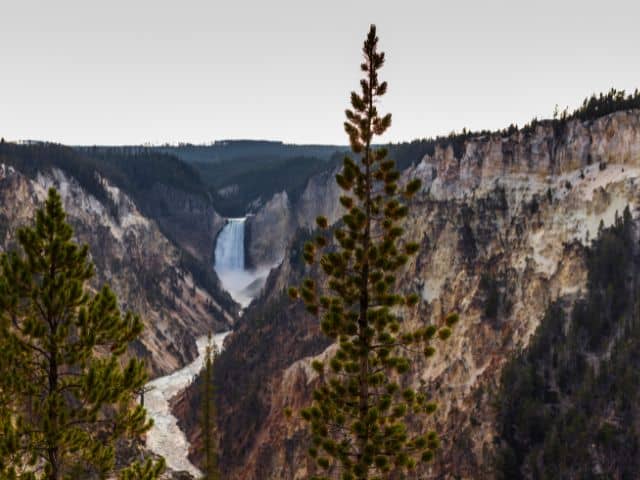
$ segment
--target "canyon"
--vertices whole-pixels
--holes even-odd
[[[407,379],[414,387],[425,390],[440,405],[437,413],[425,423],[416,420],[415,429],[433,426],[442,434],[443,447],[435,462],[418,473],[420,478],[492,478],[497,434],[494,401],[503,367],[513,354],[527,346],[551,302],[562,301],[569,305],[581,297],[587,288],[586,250],[601,229],[612,225],[628,205],[633,218],[637,218],[640,166],[640,111],[622,111],[592,120],[570,120],[564,124],[542,121],[529,130],[481,135],[466,140],[461,151],[445,140],[404,170],[403,178],[421,178],[423,189],[412,203],[405,227],[407,236],[422,245],[397,282],[402,293],[421,292],[422,301],[415,313],[403,319],[410,327],[435,323],[452,310],[460,313],[461,321],[449,343],[440,345],[430,361],[418,360]],[[305,272],[300,258],[301,244],[315,216],[323,213],[336,222],[340,214],[332,171],[312,178],[296,204],[280,193],[249,221],[250,229],[262,224],[283,225],[277,229],[265,229],[259,239],[252,232],[247,254],[258,264],[267,244],[285,255],[281,265],[269,276],[263,293],[244,313],[217,364],[216,377],[219,393],[220,450],[224,476],[236,479],[304,479],[314,469],[306,454],[306,431],[296,414],[289,420],[283,412],[307,405],[317,378],[310,366],[312,359],[328,355],[332,346],[320,333],[316,320],[286,298],[286,287],[298,283]],[[199,400],[195,388],[183,395],[179,418],[194,446],[193,458],[197,459],[198,428],[191,412]],[[488,296],[494,296],[495,307],[487,313]]]
[[[103,177],[97,176],[99,186],[103,189],[104,198],[99,198],[68,173],[59,168],[44,168],[33,170],[3,162],[0,171],[0,226],[0,246],[5,250],[16,247],[16,230],[30,222],[46,196],[48,188],[53,187],[60,192],[68,218],[78,241],[88,244],[97,273],[91,284],[96,289],[105,283],[109,284],[119,298],[121,308],[141,314],[145,327],[142,337],[130,347],[130,354],[143,358],[147,363],[151,376],[163,375],[174,371],[194,360],[197,355],[196,339],[212,331],[227,331],[237,318],[237,308],[226,292],[203,276],[197,261],[176,241],[167,236],[161,229],[162,219],[158,221],[144,214],[131,196]],[[15,160],[18,156],[4,154],[6,161]],[[212,256],[203,252],[204,261]],[[179,209],[179,203],[174,203],[174,209]],[[175,192],[170,198],[175,201]]]
[[[301,192],[278,191],[269,199],[253,200],[250,216],[225,218],[216,211],[215,199],[195,180],[177,182],[169,178],[133,183],[118,172],[97,167],[86,176],[69,162],[73,151],[50,147],[58,159],[45,165],[27,163],[19,156],[45,146],[0,146],[0,247],[4,251],[15,247],[15,231],[30,221],[51,186],[59,191],[77,239],[89,245],[97,273],[92,289],[109,282],[125,310],[139,312],[146,326],[142,338],[131,346],[128,354],[146,359],[154,389],[145,398],[156,427],[147,437],[147,448],[168,458],[171,475],[198,477],[202,436],[198,419],[202,386],[199,376],[204,338],[211,333],[223,351],[215,363],[220,464],[224,478],[243,480],[304,479],[315,470],[306,453],[308,434],[296,412],[308,403],[318,379],[310,364],[315,358],[326,358],[335,348],[320,332],[317,320],[287,298],[286,290],[309,273],[301,260],[303,242],[312,236],[316,216],[325,215],[335,225],[343,213],[335,180],[338,164],[327,160],[325,169],[308,177]],[[411,205],[404,227],[407,237],[419,243],[420,250],[399,275],[396,287],[403,293],[418,292],[422,301],[403,321],[412,328],[437,323],[453,310],[462,318],[449,342],[440,344],[434,357],[417,361],[405,379],[440,405],[433,417],[415,420],[415,430],[433,427],[442,434],[442,448],[435,461],[418,472],[418,478],[495,478],[495,454],[501,440],[495,404],[504,367],[532,341],[550,305],[560,303],[568,310],[588,291],[589,248],[603,230],[617,223],[626,207],[637,225],[640,196],[640,110],[622,110],[590,120],[544,121],[513,131],[469,135],[460,140],[443,138],[425,146],[423,153],[403,163],[402,179],[420,178],[423,186]],[[290,419],[283,412],[293,409]]]

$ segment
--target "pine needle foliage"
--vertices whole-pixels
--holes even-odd
[[[0,432],[0,478],[31,480],[41,479],[52,480],[87,478],[106,478],[115,474],[117,444],[138,437],[151,427],[145,409],[135,403],[135,392],[142,388],[147,379],[144,364],[135,358],[126,362],[121,358],[128,344],[140,335],[144,326],[137,315],[120,313],[115,294],[106,286],[93,294],[85,284],[95,275],[87,245],[80,246],[72,240],[73,230],[66,220],[60,196],[50,188],[44,208],[37,212],[34,226],[17,231],[20,250],[3,254],[0,260]],[[164,460],[129,466],[118,473],[122,479],[153,480],[164,469]]]
[[[208,344],[206,349],[203,369],[202,373],[203,383],[202,424],[204,459],[204,474],[203,479],[208,480],[220,480],[220,475],[218,466],[217,445],[217,438],[215,396],[214,375],[213,365],[218,354],[216,346],[209,334]]]
[[[154,461],[151,459],[147,459],[143,462],[137,462],[127,467],[118,473],[118,480],[154,480],[159,479],[165,468],[165,464],[163,460],[158,461]]]
[[[435,351],[433,343],[448,338],[457,319],[457,314],[448,315],[442,326],[430,325],[410,332],[403,323],[402,310],[416,307],[420,297],[415,293],[401,294],[396,288],[396,274],[418,250],[418,244],[405,241],[401,224],[408,212],[407,201],[420,189],[420,181],[416,179],[399,186],[400,175],[393,161],[388,159],[386,150],[372,148],[374,137],[382,135],[391,125],[391,114],[381,115],[378,110],[378,100],[387,92],[387,82],[379,81],[378,72],[385,62],[384,53],[379,51],[376,27],[372,25],[363,46],[361,91],[351,93],[351,108],[347,110],[344,126],[356,159],[347,156],[336,179],[343,192],[340,201],[347,211],[333,231],[335,245],[323,234],[305,245],[303,256],[308,264],[318,263],[325,277],[321,282],[305,277],[301,286],[289,290],[290,297],[303,299],[308,311],[320,317],[321,331],[337,343],[336,353],[326,362],[314,361],[313,368],[319,373],[320,384],[314,391],[312,405],[301,413],[310,426],[312,442],[309,452],[322,473],[312,479],[339,478],[343,480],[397,478],[410,474],[418,464],[432,459],[440,443],[435,431],[414,435],[407,426],[419,416],[431,414],[437,408],[425,392],[409,389],[402,377],[411,370],[414,355],[432,356]],[[319,217],[316,223],[321,230],[329,228],[327,218]]]

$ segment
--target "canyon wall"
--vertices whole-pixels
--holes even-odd
[[[491,478],[496,434],[493,404],[503,364],[514,353],[526,346],[552,300],[564,300],[567,305],[582,295],[586,287],[585,247],[598,233],[599,227],[611,225],[628,205],[635,219],[640,195],[640,111],[621,111],[593,121],[560,123],[542,122],[532,129],[505,136],[498,134],[469,139],[458,153],[445,142],[402,173],[405,178],[421,177],[424,186],[413,202],[405,226],[407,238],[420,242],[421,249],[398,278],[398,287],[402,292],[420,291],[423,301],[403,319],[411,328],[440,321],[450,310],[459,312],[461,320],[452,337],[429,361],[419,359],[405,380],[428,393],[440,404],[435,416],[415,423],[416,430],[433,424],[442,435],[442,449],[435,462],[419,472],[417,478]],[[330,345],[320,333],[316,321],[300,308],[288,304],[283,289],[297,282],[303,272],[300,237],[268,280],[264,295],[251,307],[230,339],[217,367],[222,464],[225,479],[302,479],[314,469],[306,455],[307,433],[298,416],[288,419],[283,413],[288,406],[295,410],[308,403],[316,379],[310,365],[315,356],[328,354]],[[334,221],[339,215],[333,172],[310,180],[303,206],[292,207],[287,214],[291,220],[288,238],[295,239],[294,228],[311,225],[317,214],[326,213]],[[182,408],[182,421],[195,441],[199,434],[192,409]],[[183,397],[193,406],[199,403],[195,389]],[[250,374],[251,387],[240,377]]]
[[[298,229],[315,228],[315,219],[320,215],[326,216],[332,224],[342,215],[342,207],[339,202],[339,188],[335,182],[335,175],[338,169],[330,169],[310,178],[302,194],[292,202],[285,191],[275,195],[252,216],[248,217],[247,226],[249,233],[246,243],[246,252],[248,264],[252,267],[269,267],[282,261]]]
[[[228,329],[235,319],[235,305],[227,295],[201,279],[200,272],[191,268],[194,263],[190,256],[164,235],[156,222],[143,214],[128,194],[120,190],[104,178],[100,180],[112,203],[108,207],[88,192],[72,177],[58,169],[46,169],[33,176],[27,176],[13,167],[2,164],[0,169],[0,245],[3,250],[16,247],[16,232],[19,227],[30,223],[36,210],[45,201],[48,187],[55,187],[60,193],[77,241],[88,244],[97,274],[91,284],[94,289],[107,282],[116,293],[122,308],[139,313],[145,325],[142,338],[133,345],[133,353],[146,360],[153,376],[170,372],[190,362],[196,354],[195,338],[208,332]],[[212,212],[201,211],[204,217],[211,217],[209,229],[214,230],[218,220]],[[205,241],[194,239],[194,253],[208,250],[196,250],[195,245]],[[181,208],[180,201],[173,204],[174,212]],[[168,200],[175,199],[179,195],[174,193]],[[197,210],[198,206],[190,205],[190,209]],[[189,245],[189,240],[185,237],[184,244]]]
[[[146,216],[153,218],[165,235],[203,264],[212,264],[215,238],[224,225],[224,219],[214,209],[210,200],[203,196],[185,192],[170,185],[155,183],[150,189],[137,196],[137,203]]]

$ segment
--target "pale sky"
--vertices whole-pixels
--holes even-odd
[[[449,133],[453,130],[502,128],[513,122],[522,125],[535,116],[548,118],[556,105],[575,107],[587,95],[614,87],[630,90],[640,87],[640,1],[624,0],[395,1],[315,0],[208,1],[184,0],[0,0],[0,135],[8,139],[40,139],[72,144],[131,144],[187,141],[197,143],[230,138],[274,139],[298,143],[347,143],[341,126],[350,91],[358,86],[361,44],[371,22],[377,24],[387,63],[380,76],[389,81],[389,91],[380,109],[393,112],[393,126],[383,140],[398,141]]]

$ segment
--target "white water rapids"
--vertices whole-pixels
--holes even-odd
[[[200,478],[202,474],[188,459],[189,444],[184,434],[180,429],[171,411],[169,403],[171,399],[187,387],[201,370],[204,363],[204,357],[208,340],[207,337],[202,337],[197,340],[198,356],[191,364],[169,375],[155,379],[146,385],[152,389],[146,393],[144,402],[149,416],[154,421],[154,425],[147,434],[146,443],[148,448],[153,452],[164,457],[169,468],[176,471],[187,471],[196,478]],[[221,352],[225,337],[232,332],[226,332],[213,336],[213,342]]]

